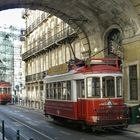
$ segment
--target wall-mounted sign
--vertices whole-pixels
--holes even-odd
[[[68,72],[68,68],[67,64],[63,64],[49,68],[48,72],[47,70],[48,75],[52,75],[61,74]]]

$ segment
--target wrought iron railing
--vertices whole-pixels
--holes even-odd
[[[25,79],[26,82],[28,83],[28,82],[41,81],[43,80],[46,74],[46,71],[44,71],[42,72],[30,75],[27,75]]]
[[[29,50],[23,54],[22,55],[22,59],[25,60],[28,58],[31,58],[29,57],[36,55],[34,54],[40,53],[40,52],[45,50],[46,49],[47,49],[58,42],[72,35],[76,34],[76,33],[72,28],[68,27],[63,30],[57,33],[53,36],[50,37],[46,39],[45,37],[45,33],[43,36],[43,38],[39,38],[29,45],[31,47],[33,44],[34,42],[34,47]]]
[[[25,35],[26,33],[26,36],[30,34],[34,29],[38,27],[38,25],[42,23],[42,22],[48,18],[49,15],[50,17],[50,14],[48,13],[42,13],[42,15],[37,18],[26,30]]]

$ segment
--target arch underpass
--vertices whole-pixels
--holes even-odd
[[[50,0],[40,0],[42,1],[34,0],[6,0],[8,1],[1,0],[0,3],[0,10],[3,10],[17,8],[26,8],[42,10],[52,14],[60,18],[66,22],[78,31],[79,36],[85,46],[85,47],[89,47],[91,50],[96,47],[96,48],[101,49],[105,46],[104,45],[103,41],[105,32],[111,28],[112,27],[119,27],[122,32],[124,36],[124,38],[128,38],[132,36],[138,35],[140,31],[139,30],[140,23],[139,18],[139,8],[140,2],[137,0],[104,0]],[[126,32],[131,32],[131,35]]]

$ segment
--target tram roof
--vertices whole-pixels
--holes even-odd
[[[98,77],[103,76],[101,77],[108,76],[122,76],[122,74],[120,70],[118,69],[113,69],[113,67],[109,66],[105,68],[106,67],[101,68],[102,67],[89,67],[91,68],[87,67],[84,66],[76,69],[75,69],[63,74],[53,75],[48,75],[44,78],[44,82],[46,83],[55,82],[61,81],[74,80],[83,79],[87,77],[94,76]],[[104,71],[103,69],[104,68]],[[101,70],[102,69],[102,72]]]
[[[79,66],[75,64],[76,65],[71,65],[71,69],[69,69],[69,71],[62,74],[57,74],[57,70],[56,67],[54,67],[56,72],[55,75],[53,72],[52,76],[49,72],[48,75],[44,78],[44,82],[48,83],[51,82],[64,81],[69,80],[84,79],[85,77],[92,76],[102,76],[107,75],[114,76],[122,73],[121,71],[120,64],[120,60],[117,58],[90,58],[90,64],[88,65]],[[64,66],[63,63],[62,66]]]

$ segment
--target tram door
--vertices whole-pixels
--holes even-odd
[[[84,79],[80,80],[77,80],[76,83],[77,99],[78,105],[78,115],[80,119],[81,119],[85,118],[85,114],[86,116],[85,111],[85,99],[84,101],[85,96],[85,92]]]

